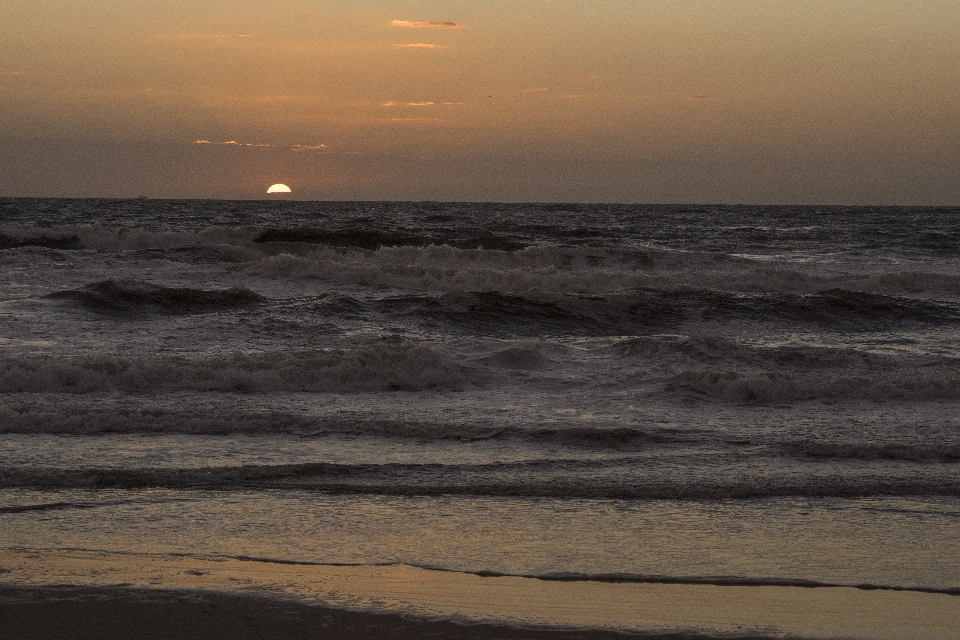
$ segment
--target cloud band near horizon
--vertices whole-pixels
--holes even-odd
[[[431,22],[421,21],[399,20],[392,20],[389,26],[408,28],[421,28],[444,29],[459,29],[464,27],[464,24],[453,22]]]

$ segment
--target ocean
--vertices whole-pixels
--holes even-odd
[[[0,549],[23,554],[94,553],[145,559],[172,557],[293,566],[413,567],[429,575],[516,576],[589,585],[628,584],[838,587],[960,595],[960,208],[610,205],[472,203],[0,199]]]

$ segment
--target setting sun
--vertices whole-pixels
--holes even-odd
[[[270,186],[267,190],[267,194],[282,193],[291,193],[291,189],[286,185],[281,183],[277,183]]]

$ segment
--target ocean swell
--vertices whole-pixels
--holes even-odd
[[[84,435],[115,434],[185,434],[189,435],[266,434],[292,434],[302,437],[319,437],[343,435],[383,438],[408,438],[420,441],[466,441],[495,440],[533,443],[584,449],[636,450],[664,444],[699,441],[696,436],[670,429],[621,427],[611,428],[577,427],[527,428],[479,423],[438,422],[338,415],[312,415],[294,412],[192,408],[183,410],[155,407],[104,407],[85,404],[56,406],[45,402],[24,402],[0,406],[0,433]]]
[[[429,346],[406,344],[349,349],[278,351],[251,353],[234,353],[222,356],[125,357],[114,355],[69,358],[42,356],[27,358],[0,358],[0,393],[38,393],[42,392],[81,393],[119,391],[142,393],[179,390],[260,393],[291,391],[326,391],[349,392],[378,391],[413,391],[437,388],[456,389],[468,384],[464,368],[448,356]]]
[[[755,373],[686,371],[667,380],[667,389],[690,392],[702,397],[732,403],[758,404],[789,402],[819,399],[919,400],[960,400],[960,374],[939,372],[879,372],[860,375],[826,374],[788,374],[776,372]]]
[[[410,463],[356,464],[317,462],[294,464],[255,464],[231,466],[178,468],[84,468],[78,469],[26,467],[0,469],[0,488],[67,489],[97,488],[132,489],[158,487],[177,489],[229,490],[239,488],[282,488],[338,494],[417,496],[463,495],[472,496],[578,499],[665,500],[713,500],[788,497],[835,497],[852,498],[888,495],[960,496],[960,480],[940,476],[907,478],[787,476],[747,473],[706,477],[699,475],[683,480],[673,476],[646,475],[627,477],[606,477],[585,461],[559,460],[536,460],[522,463],[460,464],[414,464]]]
[[[264,302],[265,298],[246,288],[234,288],[223,290],[208,290],[168,287],[136,280],[117,278],[94,283],[75,289],[53,293],[48,297],[73,301],[94,312],[112,315],[171,314],[185,314],[238,308]]]
[[[803,441],[797,441],[784,444],[787,450],[805,457],[845,460],[883,460],[921,462],[960,462],[960,445],[949,443],[925,444],[915,444],[908,442],[873,443],[869,442]]]

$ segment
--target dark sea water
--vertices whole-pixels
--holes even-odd
[[[450,571],[603,580],[854,585],[941,591],[960,591],[960,209],[895,208],[0,199],[0,547],[245,557],[305,563],[399,563]]]

